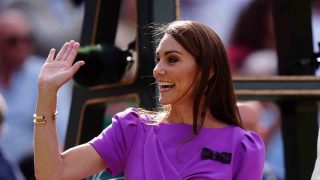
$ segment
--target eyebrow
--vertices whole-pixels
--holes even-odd
[[[164,55],[167,55],[172,53],[183,54],[181,52],[174,50],[168,50],[170,51],[166,51],[165,50]],[[156,51],[156,55],[159,55],[158,51],[157,53]]]

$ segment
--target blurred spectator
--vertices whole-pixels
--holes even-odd
[[[20,165],[22,172],[27,176],[27,180],[29,177],[33,178],[33,127],[32,118],[35,108],[35,102],[37,98],[37,81],[38,75],[44,61],[45,60],[33,54],[33,37],[30,25],[26,15],[21,11],[17,9],[4,9],[0,14],[0,92],[4,97],[8,106],[8,111],[4,123],[3,139],[1,143],[4,152],[10,160]],[[58,98],[62,100],[61,104],[58,104],[58,111],[61,111],[60,116],[57,120],[57,126],[63,129],[58,134],[63,143],[67,124],[68,116],[70,105],[70,89],[68,85],[67,87],[58,93]]]
[[[259,58],[254,58],[255,62],[253,64],[256,66],[262,63],[262,61],[266,61],[263,64],[275,69],[269,69],[266,73],[276,74],[277,68],[277,60],[275,52],[275,37],[273,27],[272,8],[269,0],[253,0],[241,13],[235,26],[232,33],[230,43],[228,47],[228,54],[230,62],[231,68],[233,74],[242,75],[248,74],[243,67],[246,60],[251,53],[260,51],[259,56],[267,55],[268,59],[259,60]],[[272,74],[267,74],[259,73],[262,75],[270,75]],[[250,65],[253,60],[251,59]],[[249,68],[255,68],[254,66]]]
[[[242,75],[261,76],[276,75],[278,72],[278,61],[275,49],[275,36],[273,28],[273,22],[271,2],[270,0],[253,0],[248,5],[241,13],[235,26],[232,34],[230,44],[228,48],[228,54],[232,71],[234,75]],[[281,133],[281,124],[279,107],[274,102],[262,102],[256,101],[254,107],[249,100],[248,102],[241,102],[244,107],[251,107],[248,109],[252,112],[245,115],[242,111],[243,120],[244,124],[256,124],[252,122],[257,121],[264,124],[263,129],[266,148],[266,174],[271,174],[278,179],[284,179],[284,158],[283,145]],[[251,116],[253,114],[259,114],[255,117]],[[261,127],[256,129],[261,132]]]
[[[6,158],[2,152],[1,146],[0,148],[0,180],[20,180],[24,179],[22,175],[18,166],[11,162]],[[1,142],[2,132],[2,126],[6,112],[6,105],[4,100],[1,94],[0,95],[0,140]]]
[[[136,2],[135,0],[122,0],[120,8],[118,25],[117,30],[115,41],[115,45],[119,48],[123,50],[127,50],[128,46],[128,44],[135,40],[136,36],[137,23]]]
[[[272,139],[275,132],[273,131],[277,130],[280,125],[280,121],[277,119],[276,123],[272,123],[274,127],[267,126],[269,125],[263,121],[267,109],[274,108],[272,113],[277,113],[274,115],[279,117],[279,112],[277,107],[272,102],[271,104],[265,103],[261,103],[260,101],[252,100],[251,101],[247,101],[239,102],[237,103],[239,110],[240,115],[245,129],[247,129],[255,132],[259,134],[263,139],[266,146],[268,146],[270,140]],[[271,164],[266,159],[265,163],[263,180],[283,180],[284,178],[282,174]]]
[[[238,75],[249,76],[249,75],[253,76],[257,76],[274,75],[278,74],[278,63],[276,51],[272,49],[262,49],[264,50],[259,50],[249,53],[243,62],[237,73]]]
[[[36,53],[44,57],[46,57],[50,48],[55,47],[53,48],[60,49],[61,44],[62,44],[68,39],[73,39],[79,41],[82,28],[82,24],[84,13],[84,3],[72,3],[77,1],[67,0],[3,0],[3,6],[7,8],[16,8],[22,10],[26,15],[30,21],[33,28],[33,32],[37,34],[34,38],[34,42],[36,49]]]
[[[180,0],[180,10],[181,18],[184,19],[195,20],[204,23],[208,25],[217,32],[217,33],[226,47],[229,44],[231,31],[233,28],[236,20],[243,8],[244,8],[253,0]]]
[[[237,104],[241,118],[243,121],[244,128],[251,131],[257,132],[264,141],[265,143],[266,141],[266,125],[261,120],[263,111],[263,107],[261,103],[259,101],[255,101],[253,100],[251,101],[241,101],[237,102]]]
[[[3,140],[1,144],[5,152],[14,162],[19,163],[23,161],[27,158],[32,157],[33,153],[33,144],[32,140],[33,136],[33,132],[32,115],[35,109],[34,105],[36,97],[37,77],[42,64],[43,60],[32,55],[32,39],[28,22],[24,15],[19,10],[11,9],[7,9],[0,13],[0,93],[2,93],[8,105],[8,112],[4,124]]]

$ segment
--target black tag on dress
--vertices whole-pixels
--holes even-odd
[[[214,151],[208,148],[202,148],[201,157],[202,160],[207,160],[209,159],[214,160],[220,162],[224,164],[229,164],[231,163],[232,153],[226,152],[220,152]]]

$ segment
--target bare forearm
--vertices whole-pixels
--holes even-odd
[[[47,59],[40,72],[38,82],[38,97],[36,109],[36,113],[38,116],[45,116],[46,123],[35,123],[34,136],[35,166],[35,170],[37,179],[62,179],[62,177],[66,177],[66,179],[71,179],[68,177],[76,177],[78,170],[80,173],[81,168],[74,170],[73,166],[78,159],[71,157],[79,157],[80,151],[76,149],[67,153],[70,155],[61,155],[55,121],[52,115],[56,110],[57,98],[57,91],[64,84],[69,81],[81,66],[84,65],[84,61],[80,61],[73,63],[79,47],[79,43],[72,40],[70,42],[66,42],[55,58],[55,49],[51,49]],[[89,152],[89,154],[93,154],[90,146],[85,148],[84,153]],[[40,122],[43,122],[43,118],[39,117]]]
[[[52,113],[56,112],[56,106],[57,100],[56,93],[43,93],[39,92],[36,109],[36,115],[44,115],[46,120],[46,124],[35,124],[34,133],[34,145],[35,167],[35,172],[38,179],[43,179],[54,178],[62,174],[63,167],[63,163],[56,129],[55,121],[52,117]]]

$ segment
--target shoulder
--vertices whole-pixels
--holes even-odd
[[[229,128],[227,128],[228,140],[233,144],[234,152],[236,156],[241,155],[253,153],[260,154],[261,156],[264,155],[265,148],[264,143],[262,139],[257,133],[243,129],[237,126],[232,126]]]
[[[265,146],[263,141],[261,137],[256,133],[252,131],[245,130],[240,128],[237,128],[239,133],[238,136],[236,148],[236,156],[240,158],[246,158],[244,159],[250,158],[258,160],[259,159],[262,161],[264,161],[265,151]]]
[[[264,143],[261,137],[256,133],[252,131],[245,130],[241,128],[236,128],[239,130],[237,130],[239,134],[238,145],[238,147],[246,151],[264,151],[265,148]]]
[[[137,108],[130,107],[132,108],[128,108],[116,114],[115,115],[112,120],[114,124],[115,123],[119,123],[122,125],[128,126],[133,125],[137,125],[143,123],[151,122],[150,118],[145,114],[140,113]]]
[[[236,179],[244,179],[242,178],[251,179],[260,179],[262,178],[263,170],[265,159],[265,147],[263,142],[259,135],[254,132],[241,129],[240,137],[239,135],[239,140],[236,147],[235,155],[234,160],[235,158],[234,165],[234,175]],[[247,178],[249,173],[251,178]]]
[[[128,108],[124,110],[120,112],[119,112],[113,116],[111,125],[105,128],[99,136],[95,138],[91,142],[95,143],[96,141],[100,141],[104,143],[117,142],[125,142],[130,144],[135,136],[136,132],[141,130],[141,122],[141,116],[135,108]]]
[[[136,108],[130,107],[131,108],[127,108],[122,111],[121,111],[114,115],[116,116],[113,117],[120,118],[125,118],[123,119],[130,118],[128,119],[133,118],[137,118],[139,117],[139,113]]]
[[[249,148],[255,149],[260,151],[264,151],[265,148],[264,143],[260,136],[255,133],[256,132],[249,131],[245,131],[244,135],[241,141],[241,145],[248,149]]]

